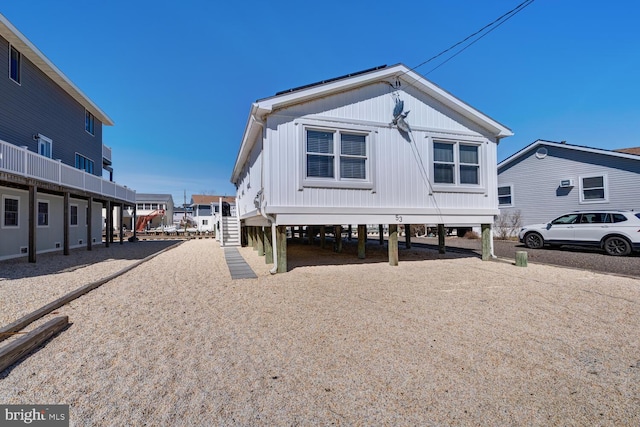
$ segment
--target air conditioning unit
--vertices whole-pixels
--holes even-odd
[[[575,185],[575,183],[573,179],[563,179],[565,180],[561,180],[560,185],[561,188],[565,188],[574,187]]]

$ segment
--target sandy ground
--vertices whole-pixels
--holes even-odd
[[[634,426],[640,425],[640,280],[532,264],[524,269],[505,262],[483,262],[476,258],[417,249],[401,251],[399,267],[389,267],[385,252],[370,244],[367,260],[356,260],[354,246],[347,245],[343,254],[298,244],[289,245],[289,273],[269,276],[269,267],[250,247],[239,250],[260,278],[231,281],[222,250],[214,240],[192,240],[166,252],[57,311],[69,317],[72,325],[34,354],[0,375],[0,403],[70,404],[72,425],[573,425]],[[54,274],[23,279],[5,277],[0,292],[4,314],[7,284],[28,294],[32,278],[45,279],[50,288],[58,287]],[[122,251],[137,250],[126,244]]]

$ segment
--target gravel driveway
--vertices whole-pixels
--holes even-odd
[[[515,260],[515,251],[528,251],[528,261],[538,263],[584,269],[592,271],[636,277],[640,277],[640,253],[634,252],[631,256],[617,257],[607,255],[601,250],[593,248],[573,247],[534,249],[526,248],[523,244],[514,241],[494,240],[494,254],[499,257]],[[454,237],[447,237],[446,246],[451,250],[469,250],[481,255],[481,240],[466,239]],[[413,238],[412,243],[424,244],[428,246],[437,248],[437,238]],[[400,240],[402,248],[403,236]]]

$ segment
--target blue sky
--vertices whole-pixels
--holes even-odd
[[[114,181],[143,193],[171,193],[177,205],[193,194],[236,194],[229,180],[251,104],[278,91],[381,65],[403,63],[412,68],[457,42],[519,4],[521,0],[438,0],[409,2],[321,1],[237,1],[233,2],[141,0],[79,1],[29,0],[2,3],[0,11],[116,123],[104,129],[104,143],[113,148]],[[640,5],[633,2],[602,2],[579,0],[537,0],[513,18],[438,69],[430,73],[446,56],[415,70],[459,98],[512,129],[516,135],[500,142],[499,162],[539,138],[608,149],[640,146],[640,27],[636,23]]]

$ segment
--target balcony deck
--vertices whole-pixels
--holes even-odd
[[[0,172],[5,172],[27,178],[34,179],[59,186],[71,188],[105,197],[132,203],[135,203],[136,194],[134,190],[128,188],[65,164],[57,160],[53,160],[28,150],[26,147],[22,147],[0,140]]]

